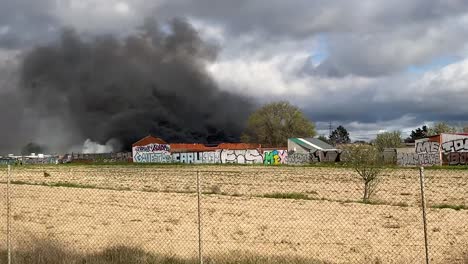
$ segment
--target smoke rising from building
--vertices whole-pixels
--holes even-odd
[[[229,142],[238,141],[246,119],[252,107],[252,102],[246,98],[220,90],[205,70],[207,63],[216,59],[218,48],[203,41],[195,30],[184,20],[176,19],[161,27],[153,20],[149,20],[134,34],[123,39],[108,35],[88,38],[79,35],[72,29],[64,30],[60,40],[52,44],[35,48],[24,55],[20,76],[20,92],[26,104],[41,121],[42,126],[51,124],[46,136],[37,139],[55,151],[64,151],[68,148],[82,144],[86,138],[104,145],[110,138],[120,141],[124,149],[129,149],[131,144],[146,135],[153,134],[171,142]],[[66,138],[61,140],[57,143],[57,138]],[[54,141],[52,148],[49,141]],[[58,144],[63,148],[57,150]]]

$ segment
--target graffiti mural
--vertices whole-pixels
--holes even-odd
[[[287,163],[291,165],[305,165],[311,163],[311,156],[312,154],[294,153],[292,154],[288,154],[288,158]]]
[[[447,158],[446,163],[448,163],[450,165],[468,165],[468,152],[450,152],[452,153],[445,154],[446,160]]]
[[[341,152],[339,151],[321,151],[319,150],[312,153],[311,158],[311,162],[339,162],[340,160]]]
[[[15,160],[10,158],[0,158],[0,165],[5,165],[14,164],[15,162]]]
[[[461,139],[444,142],[442,145],[442,149],[444,153],[457,152],[468,152],[468,138],[464,138],[466,139]]]
[[[68,162],[77,163],[97,163],[101,162],[106,163],[127,162],[131,162],[133,160],[131,152],[123,152],[119,153],[108,153],[88,154],[78,153],[66,154],[61,160],[60,158],[60,163],[70,163]]]
[[[443,164],[454,165],[468,165],[467,159],[468,155],[468,138],[464,138],[462,139],[458,139],[447,141],[442,144],[441,149],[443,160]]]
[[[132,148],[133,158],[133,162],[138,163],[168,163],[172,162],[172,157],[170,151],[170,145],[166,144],[150,144],[143,146],[136,146]]]
[[[138,153],[134,154],[133,158],[133,162],[138,163],[170,163],[173,161],[171,155],[163,153],[151,153],[141,152],[143,153]]]
[[[52,164],[58,164],[59,162],[59,158],[57,157],[47,157],[43,158],[27,158],[20,161],[20,164],[27,165]]]
[[[172,156],[172,161],[176,163],[197,164],[211,164],[220,163],[220,151],[213,151],[211,152],[199,152],[177,153],[173,153]]]
[[[417,154],[422,153],[438,153],[439,151],[439,143],[435,142],[425,141],[421,141],[423,142],[416,142],[415,149]]]
[[[437,153],[397,153],[397,164],[400,166],[430,166],[440,164],[440,155],[437,151]]]
[[[228,163],[249,164],[254,164],[263,163],[263,157],[261,153],[257,150],[255,149],[251,149],[253,150],[222,150],[220,156],[221,163],[225,164]]]
[[[286,150],[275,150],[271,151],[264,151],[263,156],[263,163],[266,165],[273,165],[286,164],[288,160],[288,151]]]
[[[428,166],[439,165],[441,164],[440,155],[440,145],[438,142],[426,141],[416,141],[414,152],[401,152],[397,151],[397,164],[400,166]]]

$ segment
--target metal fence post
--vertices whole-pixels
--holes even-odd
[[[423,217],[424,234],[425,250],[426,264],[430,264],[429,257],[428,240],[427,231],[427,227],[426,208],[426,202],[424,190],[425,190],[424,181],[424,167],[420,167],[420,179],[421,197],[421,201]]]
[[[11,226],[10,219],[10,213],[11,215],[10,209],[11,206],[10,201],[10,191],[11,165],[8,165],[7,182],[7,259],[8,257],[7,262],[9,264],[11,264],[11,229],[10,224]]]
[[[197,194],[198,204],[197,208],[198,212],[198,247],[198,254],[199,263],[202,264],[203,264],[202,244],[202,231],[201,212],[201,193],[200,182],[199,171],[197,171]]]

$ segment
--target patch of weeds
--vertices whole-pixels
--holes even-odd
[[[432,208],[439,209],[452,209],[457,211],[462,210],[468,210],[468,207],[465,205],[460,205],[442,204],[435,204],[437,205],[433,205],[429,206]]]
[[[409,205],[405,202],[389,202],[378,200],[370,200],[366,201],[357,201],[355,202],[364,204],[373,205],[384,205],[400,207],[408,207]]]
[[[273,193],[265,194],[261,197],[267,198],[282,199],[286,199],[305,200],[311,200],[308,195],[305,194],[292,192],[293,193]]]
[[[405,202],[399,202],[395,203],[390,204],[393,206],[404,207],[408,207],[409,205]]]
[[[386,223],[388,224],[384,224],[383,227],[389,229],[398,229],[402,227],[397,223]]]
[[[33,185],[29,183],[28,182],[20,181],[10,181],[10,184],[21,185]]]
[[[80,184],[67,182],[57,182],[55,183],[44,183],[41,185],[52,187],[58,187],[75,188],[93,189],[95,189],[97,188],[97,186],[93,185]]]
[[[209,191],[203,194],[220,194],[222,193],[221,190],[220,186],[216,185],[213,185],[211,186]]]

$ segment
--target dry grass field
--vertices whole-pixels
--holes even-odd
[[[52,166],[14,167],[12,178],[12,230],[14,247],[24,246],[31,237],[53,239],[79,251],[95,252],[114,245],[136,246],[150,252],[174,255],[184,258],[196,258],[198,248],[196,176],[198,170],[202,188],[202,231],[204,255],[212,256],[234,252],[267,256],[281,256],[316,259],[336,263],[424,263],[424,248],[418,170],[386,170],[370,205],[361,203],[362,187],[358,177],[352,170],[344,168],[301,167],[225,166],[100,166],[84,165],[80,166]],[[426,191],[428,206],[429,238],[432,263],[464,263],[464,255],[468,242],[468,170],[426,170]],[[3,166],[0,171],[2,195],[6,192],[6,174]],[[5,195],[1,196],[0,219],[6,219]],[[5,221],[1,220],[1,237],[5,237]],[[0,243],[0,249],[6,245],[4,238]]]

